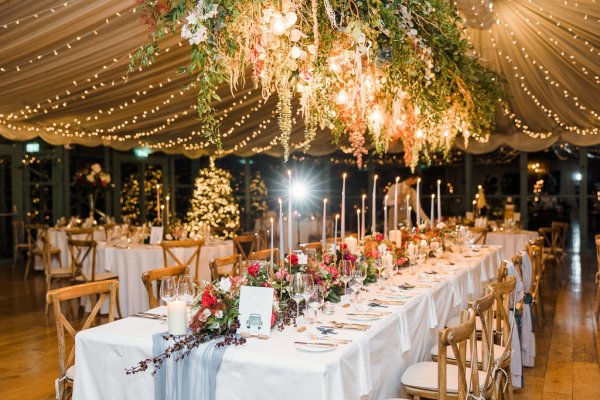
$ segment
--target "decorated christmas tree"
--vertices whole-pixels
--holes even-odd
[[[186,219],[189,225],[189,230],[191,235],[196,234],[203,230],[205,227],[209,227],[222,238],[232,238],[239,225],[240,215],[238,206],[234,199],[233,192],[231,185],[232,177],[231,173],[214,165],[214,159],[211,158],[209,167],[201,169],[195,181],[195,186]]]

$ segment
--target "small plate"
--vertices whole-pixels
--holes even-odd
[[[335,343],[320,341],[315,340],[311,340],[304,343],[294,343],[295,349],[306,352],[324,352],[331,351],[337,349],[338,345]]]
[[[347,319],[354,321],[372,321],[376,320],[381,319],[381,316],[377,315],[370,315],[365,314],[361,315],[347,315]]]

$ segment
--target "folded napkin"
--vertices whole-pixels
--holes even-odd
[[[175,400],[214,400],[216,396],[216,379],[226,347],[216,347],[217,340],[202,344],[181,360],[177,361],[179,353],[175,353],[165,361],[154,377],[156,399]],[[153,334],[153,356],[155,357],[163,353],[167,347],[174,343],[173,339],[164,340],[167,332]]]

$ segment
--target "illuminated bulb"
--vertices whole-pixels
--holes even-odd
[[[272,18],[271,22],[270,27],[273,34],[277,36],[282,35],[286,30],[286,24],[284,18],[280,15],[276,15]]]
[[[372,122],[376,124],[381,123],[382,119],[382,117],[381,112],[377,109],[375,109],[371,115]]]
[[[416,132],[416,136],[417,138],[421,138],[423,137],[423,133],[422,133],[421,129],[418,129]]]
[[[343,104],[347,103],[348,99],[347,93],[343,90],[341,90],[338,94],[336,100],[338,104]]]

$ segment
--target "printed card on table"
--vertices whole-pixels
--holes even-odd
[[[162,239],[163,239],[164,227],[151,227],[150,240],[150,244],[157,244],[161,243]]]
[[[270,338],[272,308],[274,293],[274,289],[270,288],[246,286],[242,286],[240,290],[239,313],[240,328],[238,330],[238,334],[243,335],[247,335],[258,336],[262,338]]]

